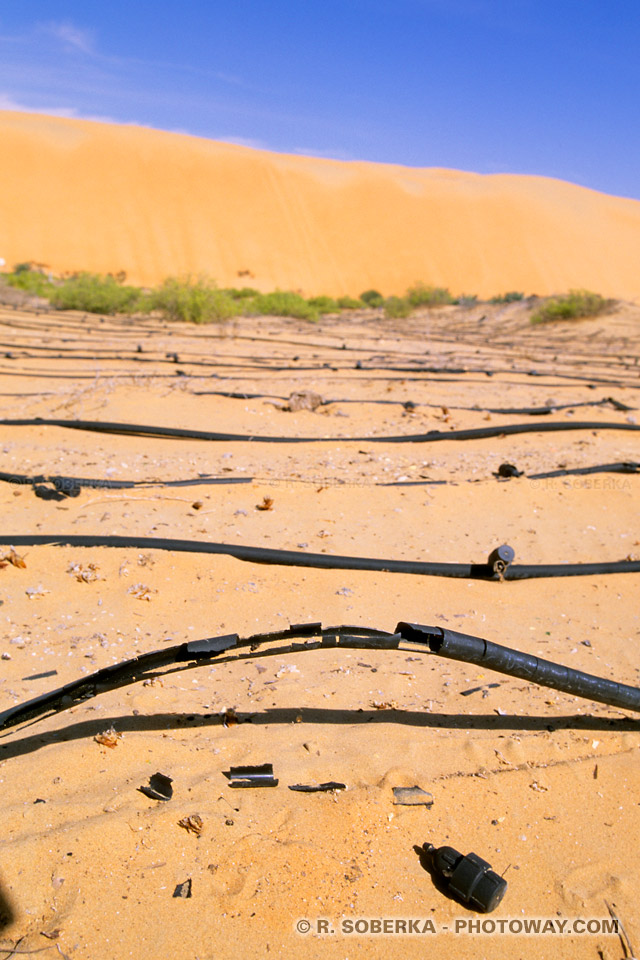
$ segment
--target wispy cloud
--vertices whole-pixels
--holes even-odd
[[[60,41],[66,49],[71,50],[79,51],[85,54],[94,54],[95,48],[94,35],[92,31],[79,27],[68,21],[63,22],[51,22],[40,24],[39,29]]]

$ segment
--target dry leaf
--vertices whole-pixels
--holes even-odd
[[[377,710],[396,710],[398,709],[396,701],[371,701],[370,705]]]
[[[239,723],[239,720],[236,713],[234,708],[229,708],[224,711],[222,715],[223,725],[227,728],[233,727]]]
[[[549,788],[535,780],[528,786],[535,791],[544,792],[548,791]]]
[[[152,595],[157,592],[145,584],[137,583],[128,588],[127,593],[140,600],[150,601]]]
[[[185,817],[178,821],[178,825],[183,828],[199,837],[201,835],[203,828],[203,823],[202,818],[197,814]]]
[[[13,547],[10,547],[9,552],[5,554],[1,559],[10,563],[15,567],[20,568],[26,568],[26,564],[22,556],[18,555]]]
[[[93,582],[99,579],[98,570],[98,565],[94,563],[89,563],[86,568],[80,563],[70,564],[67,572],[75,575],[76,580],[80,582]]]
[[[28,588],[24,591],[30,600],[41,598],[45,595],[51,591],[44,589],[40,583],[37,587],[32,588]]]
[[[118,742],[122,738],[122,734],[118,732],[112,727],[105,731],[96,735],[93,739],[99,744],[112,749],[116,747]]]
[[[267,511],[272,509],[274,501],[273,498],[264,495],[262,503],[256,505],[256,509],[263,511]]]

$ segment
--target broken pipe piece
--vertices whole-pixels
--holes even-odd
[[[273,777],[273,766],[270,762],[265,764],[254,766],[247,766],[231,767],[227,775],[230,781],[229,786],[233,788],[266,787],[273,787],[277,786],[279,781]]]
[[[319,784],[306,785],[302,784],[289,785],[289,790],[308,793],[319,792],[326,792],[336,790],[345,790],[347,786],[343,783],[332,781]]]
[[[192,882],[191,878],[189,878],[182,883],[177,884],[174,890],[173,897],[176,898],[192,898]]]
[[[416,785],[412,787],[393,787],[394,805],[422,805],[430,807],[434,804],[433,795]]]
[[[172,778],[158,772],[150,777],[148,786],[144,785],[137,789],[151,799],[161,801],[168,801],[173,797]]]

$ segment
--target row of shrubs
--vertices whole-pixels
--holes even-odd
[[[198,323],[220,321],[242,315],[266,315],[287,316],[313,321],[318,320],[321,315],[362,308],[382,308],[389,318],[404,318],[418,308],[457,304],[471,307],[479,301],[476,295],[453,296],[448,289],[416,283],[407,290],[405,295],[384,297],[378,290],[365,290],[359,298],[318,296],[306,298],[292,291],[276,291],[264,294],[251,287],[220,288],[208,277],[167,278],[159,287],[148,290],[126,284],[126,273],[102,275],[80,272],[56,279],[29,263],[17,264],[12,273],[2,275],[7,284],[46,299],[57,309],[73,309],[102,314],[144,314],[158,312],[169,319]],[[594,293],[574,290],[565,296],[546,299],[530,319],[535,323],[597,315],[613,303]],[[491,303],[511,303],[524,299],[524,293],[511,291],[492,298]]]

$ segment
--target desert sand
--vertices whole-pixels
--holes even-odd
[[[169,672],[152,682],[114,689],[61,713],[1,734],[3,945],[76,960],[238,957],[541,958],[620,960],[624,948],[618,935],[454,936],[455,920],[478,917],[437,890],[413,849],[427,841],[478,853],[508,880],[507,894],[491,918],[607,918],[610,905],[638,951],[640,869],[635,852],[640,834],[640,725],[635,714],[436,657],[376,650],[320,650]],[[638,553],[639,474],[599,474],[532,480],[531,473],[640,459],[637,433],[594,429],[434,444],[376,443],[374,437],[510,423],[534,418],[489,410],[557,404],[546,420],[628,423],[638,417],[638,307],[621,304],[611,316],[542,328],[529,325],[527,304],[443,308],[394,322],[365,311],[311,325],[296,321],[239,319],[219,328],[1,308],[0,417],[90,419],[221,430],[254,436],[322,437],[323,443],[271,444],[110,436],[36,424],[1,428],[2,472],[164,482],[201,478],[197,487],[139,486],[129,490],[83,489],[77,497],[43,499],[29,486],[0,481],[2,534],[138,534],[393,558],[483,562],[492,548],[507,541],[523,563],[619,560]],[[167,644],[237,632],[243,636],[296,623],[355,624],[390,630],[401,620],[451,627],[632,685],[639,685],[637,574],[499,583],[376,572],[305,569],[167,551],[50,545],[18,549],[26,565],[0,568],[1,710],[111,664]],[[378,917],[430,919],[438,933],[392,937],[297,934],[296,922]],[[279,787],[233,791],[223,775],[231,765],[273,763]],[[94,149],[107,128],[50,120],[60,151]],[[417,785],[433,794],[432,808],[394,806],[392,787]],[[138,791],[156,771],[173,778],[173,800],[157,802]],[[292,390],[313,390],[327,401],[312,412],[280,409]],[[175,137],[165,142],[213,156],[254,156]],[[346,783],[344,792],[292,793],[287,785],[331,780]],[[135,130],[122,132],[122,151],[158,136]],[[106,225],[90,266],[108,267]],[[501,482],[493,475],[505,460],[527,475]],[[199,838],[177,822],[197,814],[203,824]],[[120,736],[112,749],[94,739],[112,726]],[[61,258],[73,251],[73,237],[59,231]],[[189,880],[191,899],[174,897],[176,886]],[[607,212],[623,202],[592,197]],[[140,271],[162,269],[152,255]],[[223,726],[232,708],[240,723]]]
[[[204,272],[223,285],[300,290],[307,295],[356,295],[373,286],[385,295],[402,293],[415,281],[449,287],[454,293],[491,297],[510,289],[543,296],[578,287],[631,300],[640,296],[640,201],[609,196],[565,182],[533,176],[489,175],[283,155],[156,130],[0,111],[0,255],[9,266],[29,260],[45,264],[55,273],[80,269],[101,272],[126,271],[132,283],[154,285],[169,275]]]

